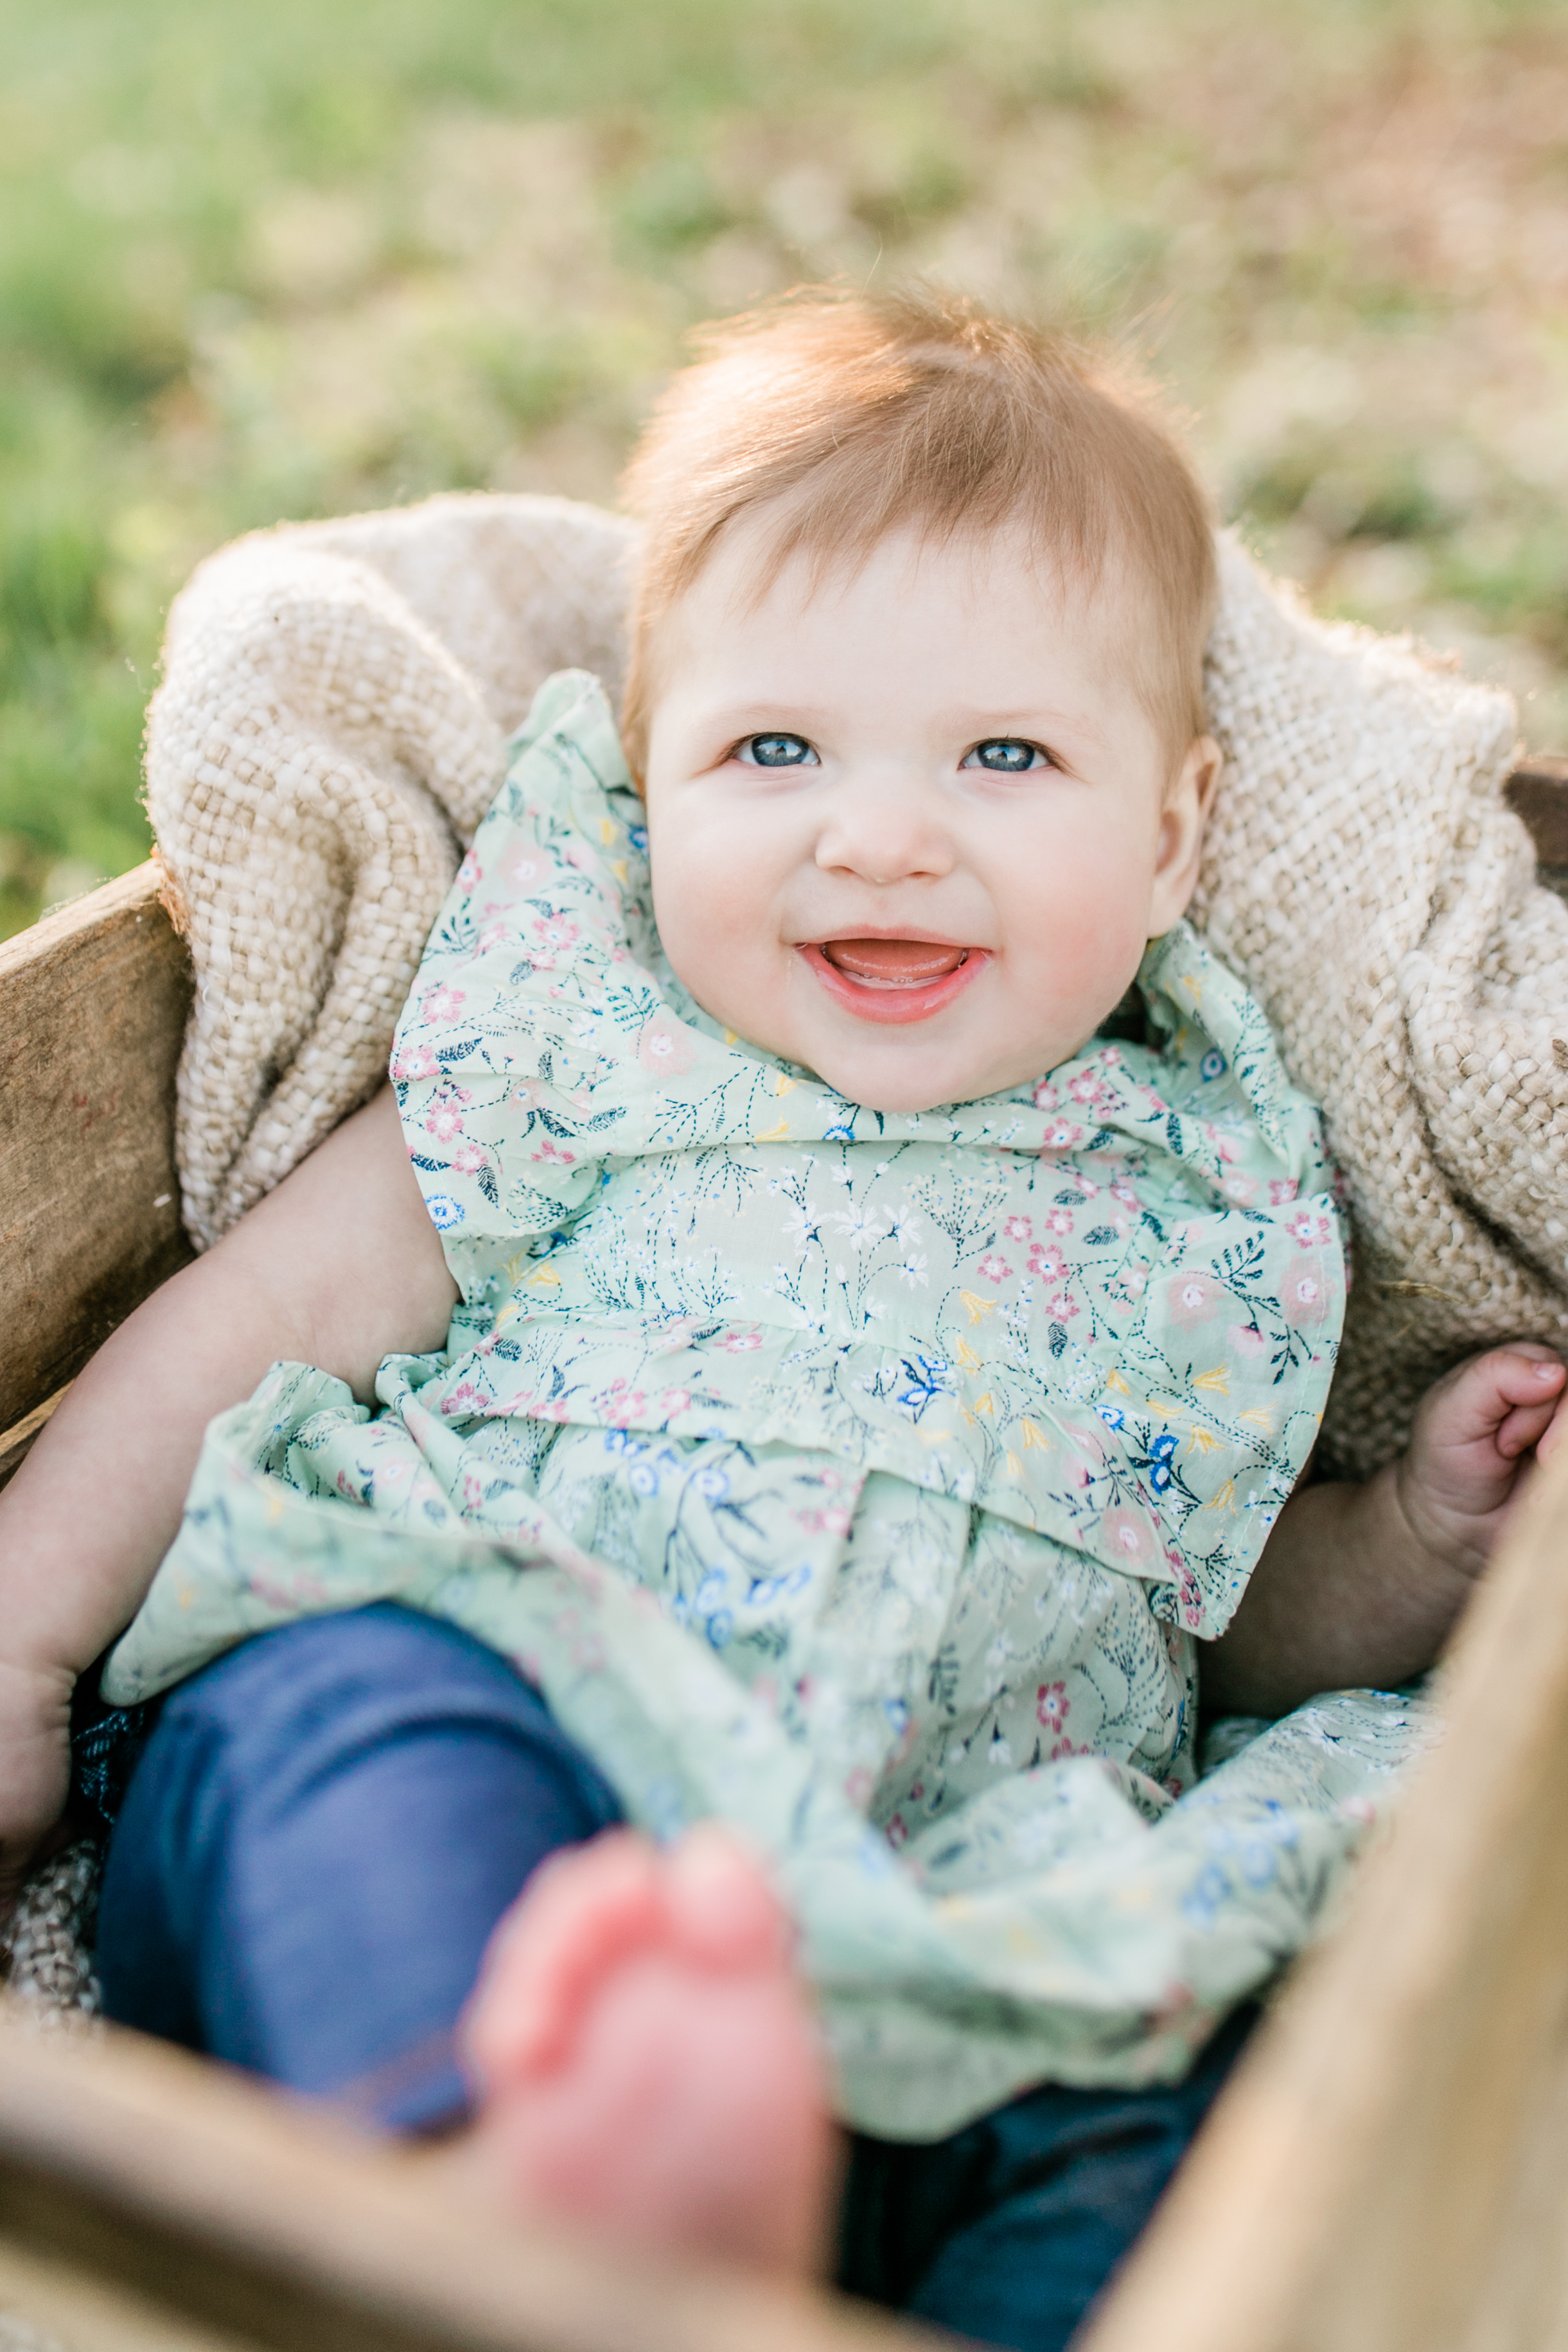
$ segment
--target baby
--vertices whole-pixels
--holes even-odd
[[[663,2242],[837,2273],[852,2288],[998,2345],[1061,2346],[1157,2197],[1245,2030],[1244,2004],[1307,1935],[1334,1874],[1422,1732],[1405,1683],[1436,1656],[1558,1403],[1563,1368],[1529,1343],[1460,1366],[1426,1401],[1409,1453],[1364,1488],[1301,1482],[1328,1389],[1344,1293],[1340,1227],[1316,1113],[1291,1089],[1258,1010],[1184,921],[1221,761],[1204,728],[1200,666],[1216,587],[1205,500],[1147,398],[1078,352],[936,299],[799,299],[718,333],[659,409],[628,478],[646,530],[622,733],[586,675],[547,684],[427,949],[382,1094],[104,1348],[0,1502],[0,1896],[58,1829],[73,1683],[114,1637],[103,1696],[141,1715],[102,1891],[99,1961],[110,2014],[448,2144],[443,2158],[495,2192]],[[1197,1777],[1198,1658],[1207,1709],[1249,1715]]]

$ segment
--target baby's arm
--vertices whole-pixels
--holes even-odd
[[[1536,1448],[1547,1454],[1568,1424],[1568,1409],[1558,1414],[1568,1374],[1553,1351],[1534,1342],[1519,1342],[1469,1360],[1436,1384],[1418,1410],[1408,1451],[1365,1485],[1323,1484],[1300,1489],[1281,1514],[1229,1629],[1202,1657],[1203,1696],[1207,1707],[1278,1715],[1321,1690],[1398,1684],[1432,1664],[1475,1586]]]
[[[250,1393],[274,1360],[302,1360],[340,1376],[366,1401],[383,1355],[441,1347],[456,1292],[406,1156],[392,1094],[387,1089],[333,1134],[215,1247],[162,1287],[121,1326],[85,1369],[0,1499],[0,1917],[5,1915],[20,1873],[57,1819],[66,1796],[68,1716],[74,1680],[133,1615],[175,1530],[207,1421]]]

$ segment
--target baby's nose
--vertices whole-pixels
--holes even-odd
[[[956,854],[946,823],[917,782],[891,779],[885,783],[835,793],[818,840],[817,863],[822,870],[844,872],[881,888],[909,878],[940,877],[953,870]]]

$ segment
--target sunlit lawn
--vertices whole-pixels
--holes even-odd
[[[1147,352],[1185,403],[1221,505],[1325,607],[1419,632],[1519,689],[1527,738],[1568,748],[1568,13],[1560,5],[1133,0],[1054,6],[1027,0],[277,0],[247,11],[181,0],[0,2],[0,931],[146,854],[136,795],[139,736],[167,599],[204,551],[253,524],[476,486],[542,488],[605,499],[638,418],[692,322],[807,276],[866,281],[928,269],[984,294],[1089,317]]]

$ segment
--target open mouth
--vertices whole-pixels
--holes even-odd
[[[800,950],[819,980],[835,999],[862,1018],[886,1023],[910,1023],[928,1018],[955,999],[990,959],[988,950],[956,943],[909,938],[859,937],[809,943]]]

